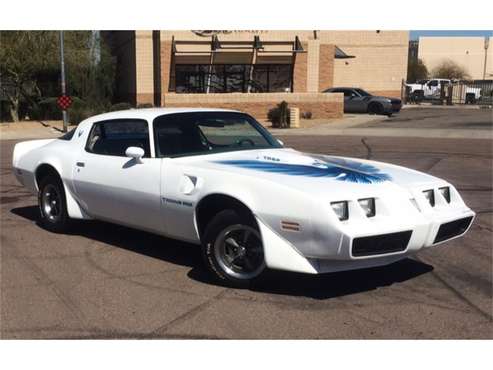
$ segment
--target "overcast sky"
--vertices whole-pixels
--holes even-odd
[[[493,30],[477,30],[473,31],[459,30],[414,30],[410,32],[410,39],[414,40],[421,36],[482,36],[486,36],[493,37]]]

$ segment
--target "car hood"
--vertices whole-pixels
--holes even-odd
[[[410,169],[394,165],[369,160],[305,153],[290,149],[280,149],[249,150],[202,156],[198,162],[194,160],[193,166],[212,169],[272,181],[282,186],[286,186],[314,194],[325,194],[330,193],[338,196],[349,192],[366,193],[370,194],[376,191],[384,193],[392,189],[410,190],[444,181],[432,176]]]

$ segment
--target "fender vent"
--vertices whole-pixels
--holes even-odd
[[[467,230],[472,221],[473,217],[471,216],[466,218],[460,219],[446,223],[441,225],[435,238],[434,243],[438,243],[462,234]]]
[[[352,249],[352,255],[356,257],[365,256],[370,256],[404,251],[406,249],[412,234],[412,231],[403,231],[394,233],[372,236],[356,238],[353,240]]]

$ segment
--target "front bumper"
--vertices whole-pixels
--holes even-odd
[[[462,207],[449,212],[441,212],[426,215],[426,222],[420,222],[397,227],[393,224],[390,228],[376,227],[370,233],[366,230],[353,232],[348,231],[341,234],[339,245],[327,249],[332,252],[326,256],[312,256],[302,253],[297,246],[292,244],[261,221],[257,219],[264,242],[264,250],[267,266],[271,268],[315,274],[373,267],[386,265],[404,258],[424,248],[431,247],[459,237],[467,232],[474,220],[475,213],[467,207]]]
[[[400,103],[392,103],[391,107],[391,111],[392,113],[396,113],[400,112],[401,108],[402,108],[402,104]]]

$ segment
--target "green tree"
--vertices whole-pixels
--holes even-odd
[[[466,79],[470,78],[470,76],[465,68],[453,61],[449,59],[443,61],[437,66],[433,70],[433,78],[455,79],[459,80],[462,79]]]
[[[408,64],[407,78],[407,82],[409,83],[413,83],[419,80],[427,79],[428,77],[428,70],[426,66],[422,60],[418,58],[418,59],[414,60],[410,60]]]
[[[23,99],[29,101],[34,97],[42,95],[36,83],[35,76],[41,72],[54,69],[56,61],[55,54],[57,49],[56,44],[56,33],[48,31],[33,32],[17,31],[2,31],[0,34],[0,75],[2,88],[10,103],[10,113],[13,120],[18,122],[20,104]]]
[[[48,113],[59,112],[55,105],[56,98],[60,93],[60,79],[59,32],[51,31],[1,31],[0,36],[0,68],[1,86],[10,103],[10,113],[13,120],[18,122],[21,103],[25,102],[31,113],[37,113],[44,108]],[[98,37],[98,33],[87,31],[68,31],[64,33],[65,47],[65,57],[68,94],[76,98],[73,110],[77,122],[86,116],[105,110],[111,103],[114,88],[115,68],[115,62],[106,43]]]

